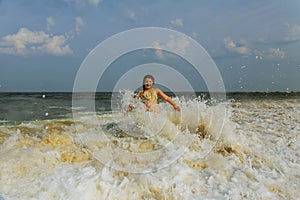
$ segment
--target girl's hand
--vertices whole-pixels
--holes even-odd
[[[180,111],[180,107],[176,105],[173,105],[174,110],[176,111]]]
[[[134,105],[130,104],[127,109],[127,112],[130,112],[134,107]]]

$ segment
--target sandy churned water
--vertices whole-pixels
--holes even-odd
[[[3,199],[186,199],[300,199],[300,104],[299,100],[278,101],[266,100],[254,100],[225,103],[209,106],[203,102],[195,100],[187,101],[180,100],[180,105],[183,111],[179,114],[174,112],[165,104],[161,104],[162,111],[160,115],[149,114],[136,111],[127,116],[119,113],[98,115],[96,123],[87,115],[83,115],[81,119],[75,123],[72,119],[29,121],[14,125],[10,124],[0,126],[0,194]],[[221,114],[222,110],[226,111],[225,115]],[[132,173],[135,169],[140,173]],[[142,155],[134,158],[135,154]],[[205,152],[212,147],[211,151]],[[145,169],[144,173],[140,172]]]

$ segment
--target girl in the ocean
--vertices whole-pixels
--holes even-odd
[[[180,111],[180,107],[175,104],[170,97],[165,94],[164,92],[157,88],[153,88],[154,82],[154,77],[151,75],[145,75],[143,79],[143,90],[140,90],[135,97],[135,99],[141,99],[144,104],[145,104],[146,108],[147,111],[151,111],[159,113],[158,98],[158,96],[173,106],[174,110],[179,111]],[[131,111],[134,107],[134,105],[130,104],[128,108],[128,111]]]

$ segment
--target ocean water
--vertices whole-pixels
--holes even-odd
[[[207,94],[197,98],[189,93],[172,99],[182,108],[180,112],[173,111],[170,105],[163,102],[160,103],[161,114],[145,112],[142,104],[135,102],[136,108],[130,113],[125,113],[126,105],[133,100],[129,91],[117,95],[111,99],[112,93],[96,93],[94,108],[72,106],[72,93],[0,93],[0,199],[84,199],[217,199],[300,199],[300,93],[229,93],[225,102],[212,102],[206,99]]]

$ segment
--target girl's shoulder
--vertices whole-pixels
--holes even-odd
[[[139,91],[135,93],[134,98],[138,98],[142,95],[144,91],[143,90],[139,90]]]
[[[158,88],[153,88],[153,90],[157,93],[161,92],[162,91]]]

